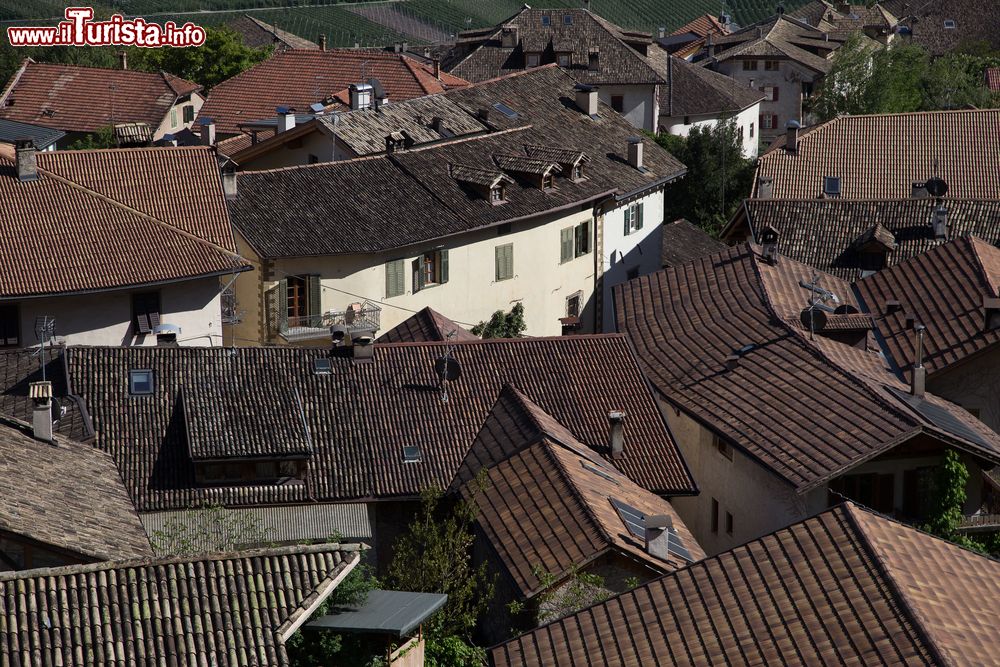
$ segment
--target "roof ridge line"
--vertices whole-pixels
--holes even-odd
[[[6,101],[10,94],[19,82],[21,77],[29,64],[33,64],[36,62],[30,57],[25,57],[22,61],[20,66],[0,94],[0,108],[6,107]]]
[[[978,247],[977,241],[985,242],[977,236],[971,234],[962,236],[957,239],[968,244],[975,259],[975,263],[978,270],[978,276],[981,281],[982,286],[985,286],[990,295],[996,297],[1000,292],[1000,284],[992,284],[990,281],[990,276]],[[996,249],[993,245],[988,247]],[[943,246],[935,246],[936,249]]]

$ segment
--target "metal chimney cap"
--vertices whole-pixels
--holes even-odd
[[[615,421],[619,421],[623,420],[626,416],[626,412],[622,410],[612,410],[608,412],[608,419]]]

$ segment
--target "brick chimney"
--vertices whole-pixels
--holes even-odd
[[[613,460],[623,458],[624,440],[624,421],[626,414],[624,411],[614,410],[608,413],[609,424],[610,428],[609,435],[609,446]]]
[[[209,146],[215,145],[216,141],[216,125],[213,119],[209,118],[204,118],[199,121],[201,128],[201,144]]]
[[[29,383],[29,395],[33,402],[33,413],[32,417],[33,437],[41,441],[52,442],[54,438],[53,433],[52,404],[52,384],[49,380]]]
[[[18,179],[23,182],[38,180],[39,176],[37,164],[37,151],[32,139],[28,138],[23,138],[15,141],[16,163],[16,174]]]

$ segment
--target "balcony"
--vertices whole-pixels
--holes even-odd
[[[346,327],[349,335],[354,336],[363,334],[372,335],[379,330],[381,307],[368,301],[364,302],[351,304],[347,309],[340,311],[328,311],[323,314],[281,318],[278,323],[278,334],[287,342],[291,343],[330,337],[330,327],[341,324]]]

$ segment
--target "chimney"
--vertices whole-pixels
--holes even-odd
[[[401,42],[396,41],[398,42],[394,42],[393,49],[394,47],[394,53],[400,53],[402,49],[401,48]]]
[[[673,526],[671,517],[667,515],[653,515],[645,517],[645,549],[649,555],[662,560],[668,560],[671,534]]]
[[[408,42],[404,41],[402,42],[401,43],[401,52],[405,54],[408,50]]]
[[[29,395],[33,402],[33,411],[32,422],[34,438],[42,441],[53,442],[52,397],[52,384],[49,380],[29,383]]]
[[[929,194],[926,187],[926,182],[913,182],[911,186],[911,198],[927,198]]]
[[[423,53],[424,58],[426,59],[430,59],[431,57],[431,52],[432,54],[430,47],[425,47]]]
[[[319,36],[318,44],[320,51],[327,51],[327,35],[324,33]]]
[[[739,366],[740,356],[736,354],[728,355],[724,361],[724,365],[727,370],[734,370]]]
[[[886,300],[884,304],[884,313],[887,315],[894,314],[902,310],[902,304],[897,300]]]
[[[216,141],[216,125],[213,119],[209,118],[200,119],[201,131],[201,143],[208,146],[215,145]]]
[[[797,153],[798,147],[798,137],[801,124],[796,120],[789,120],[786,124],[786,141],[785,148],[788,153]]]
[[[351,346],[352,356],[355,363],[369,363],[373,362],[374,349],[372,336],[367,335],[360,335],[362,336],[353,337]]]
[[[641,171],[645,171],[643,164],[643,146],[642,139],[636,135],[628,139],[628,163],[633,167]]]
[[[434,58],[432,61],[433,70],[433,74],[435,78],[440,80],[441,76],[441,62],[439,58]]]
[[[916,397],[920,398],[924,397],[926,380],[926,369],[922,363],[925,327],[921,324],[914,326],[917,338],[916,347],[916,359],[912,369],[911,394]]]
[[[759,177],[757,187],[757,199],[771,199],[773,196],[773,185],[774,177]]]
[[[288,131],[295,128],[296,124],[296,119],[295,110],[292,108],[282,106],[277,108],[277,122],[276,133],[280,133]]]
[[[28,138],[23,138],[15,141],[16,155],[16,174],[18,179],[23,182],[38,180],[39,177],[37,163],[36,149],[32,139]]]
[[[351,107],[352,110],[358,110],[370,108],[372,104],[373,88],[370,84],[363,83],[349,85],[349,92]]]
[[[432,118],[431,127],[435,132],[441,133],[444,127],[443,118],[436,116]]]
[[[709,33],[706,38],[706,44],[707,54],[709,58],[713,58],[715,55],[715,49],[716,47],[714,43],[713,33]]]
[[[608,417],[610,426],[609,443],[611,454],[613,459],[620,459],[623,457],[624,439],[624,419],[627,414],[623,411],[613,410],[608,413]]]
[[[518,44],[518,27],[515,25],[509,24],[502,27],[501,32],[501,46],[504,48],[515,48]]]
[[[942,240],[947,239],[948,235],[948,210],[942,205],[935,209],[933,216],[932,226],[935,239]]]
[[[487,107],[477,109],[476,116],[480,122],[485,124],[489,122],[490,118],[490,109]]]
[[[118,53],[120,68],[122,70],[128,70],[127,56],[127,52],[123,50]]]
[[[584,84],[577,84],[575,87],[576,104],[583,113],[593,118],[597,117],[598,113],[598,93],[595,87]]]
[[[658,38],[660,39],[664,39],[666,35],[666,29],[663,25],[658,28]]]
[[[984,331],[991,331],[1000,329],[1000,298],[988,296],[984,296],[983,300],[984,316]]]
[[[778,261],[778,250],[779,234],[777,230],[770,226],[766,226],[761,232],[759,240],[762,248],[762,254],[763,258],[768,264],[775,265]]]
[[[225,199],[230,200],[236,198],[238,194],[237,185],[237,173],[235,167],[231,163],[222,169],[222,182]]]

